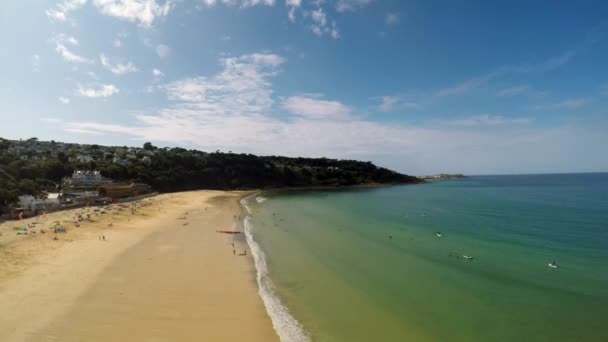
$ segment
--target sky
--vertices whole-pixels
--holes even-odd
[[[493,174],[608,171],[608,1],[559,1],[283,0],[10,0],[0,2],[0,136],[11,139],[30,138],[92,144],[138,146],[148,141],[157,146],[182,147],[210,151],[365,160],[405,173],[417,175],[445,172],[472,174]]]

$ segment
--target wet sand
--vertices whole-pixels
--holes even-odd
[[[235,223],[234,216],[242,213],[237,201],[243,193],[213,192],[204,191],[164,195],[153,198],[134,213],[123,210],[93,217],[93,222],[82,222],[80,227],[68,227],[68,233],[49,233],[15,237],[11,229],[15,222],[0,224],[0,257],[4,260],[0,264],[0,341],[122,341],[127,340],[178,341],[270,341],[278,339],[257,292],[252,261],[246,244],[215,230],[232,230]],[[68,216],[71,212],[49,214],[46,221]],[[246,250],[248,256],[238,256]],[[106,241],[99,239],[104,234]]]

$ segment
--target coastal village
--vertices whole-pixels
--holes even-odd
[[[7,219],[23,218],[59,210],[69,209],[92,205],[102,205],[118,201],[130,201],[145,196],[153,194],[152,188],[144,183],[119,181],[102,176],[101,172],[95,169],[97,165],[112,163],[124,167],[137,163],[149,164],[156,150],[133,147],[107,147],[96,145],[73,144],[57,142],[42,142],[34,138],[25,140],[5,140],[5,151],[23,161],[38,163],[49,161],[57,161],[65,163],[69,163],[83,167],[73,171],[72,175],[63,178],[56,184],[54,191],[45,191],[37,195],[20,194],[17,201],[4,210],[0,218]]]
[[[134,183],[128,184],[118,183],[101,175],[99,171],[94,171],[76,170],[71,177],[67,177],[63,179],[60,192],[48,193],[41,197],[29,195],[19,195],[19,202],[9,208],[9,213],[5,215],[8,219],[16,216],[20,218],[33,216],[52,211],[70,209],[83,206],[98,205],[105,205],[119,200],[126,201],[130,201],[144,196],[153,194],[152,188],[146,184],[140,183]]]

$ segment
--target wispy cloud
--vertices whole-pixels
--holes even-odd
[[[155,0],[93,0],[95,6],[99,9],[102,14],[133,22],[137,22],[144,27],[150,27],[157,18],[167,16],[173,7],[174,1],[172,0],[167,0],[163,2],[158,2]]]
[[[64,22],[67,18],[67,14],[72,11],[76,10],[83,6],[87,3],[87,0],[67,0],[57,4],[54,9],[50,9],[45,12],[48,18],[54,21]]]
[[[336,4],[336,11],[340,12],[355,11],[364,7],[372,2],[372,0],[338,0]]]
[[[436,94],[437,96],[458,95],[466,93],[483,86],[495,79],[501,76],[512,73],[523,73],[544,72],[556,69],[568,63],[575,55],[575,51],[568,51],[560,55],[555,56],[536,64],[508,65],[500,67],[493,71],[481,76],[475,77],[450,87],[438,90]]]
[[[473,78],[453,86],[439,90],[436,94],[438,96],[459,95],[460,94],[466,93],[481,86],[487,84],[491,80],[503,72],[499,71],[496,71],[477,77]]]
[[[471,127],[476,126],[487,126],[510,125],[515,125],[528,124],[532,121],[528,118],[524,117],[519,117],[513,118],[496,115],[482,114],[484,115],[480,115],[457,119],[451,120],[443,120],[439,123],[451,125]]]
[[[56,50],[62,57],[65,61],[73,63],[90,64],[94,63],[92,60],[74,53],[68,49],[65,45],[61,43],[57,43],[56,46]]]
[[[273,103],[272,94],[270,87],[269,78],[277,74],[279,66],[286,60],[279,55],[258,53],[222,59],[220,62],[223,67],[223,71],[212,78],[202,77],[189,78],[173,82],[161,87],[166,90],[169,99],[192,107],[196,107],[199,113],[228,115],[245,114],[250,115],[263,114],[270,110]]]
[[[68,104],[70,103],[70,99],[65,97],[60,97],[59,96],[58,101],[64,104]]]
[[[152,71],[153,76],[158,77],[159,77],[159,78],[164,76],[164,74],[161,70],[154,68]]]
[[[208,6],[212,6],[219,3],[226,5],[233,6],[238,6],[244,8],[259,5],[273,6],[275,4],[275,0],[202,0],[204,4]]]
[[[388,25],[395,25],[399,23],[400,19],[400,13],[396,12],[391,12],[393,13],[387,13],[385,17],[385,24]]]
[[[138,69],[132,62],[128,62],[125,64],[120,63],[112,64],[108,58],[104,54],[100,54],[100,61],[103,67],[115,74],[120,75],[128,73],[136,72]]]
[[[342,120],[350,118],[351,114],[351,109],[347,106],[337,101],[322,100],[317,98],[301,96],[294,96],[286,99],[282,102],[282,108],[295,115],[308,119],[321,119]]]
[[[519,85],[500,90],[497,94],[498,96],[507,97],[519,95],[525,93],[530,90],[530,86],[528,85]]]
[[[32,69],[33,72],[38,72],[40,67],[40,57],[38,54],[34,54],[31,59]]]
[[[171,50],[168,46],[163,44],[159,44],[156,48],[156,52],[158,56],[162,59],[166,58],[170,55],[171,51]]]
[[[569,99],[561,101],[556,104],[556,107],[560,108],[573,109],[577,109],[582,107],[588,104],[589,100],[590,99],[584,98],[577,98],[575,99]]]
[[[288,8],[288,17],[291,22],[296,22],[296,14],[295,16],[296,11],[301,5],[302,0],[286,0],[285,3]]]
[[[77,94],[86,97],[92,98],[109,97],[115,94],[119,93],[120,89],[112,84],[101,84],[101,85],[85,87],[79,84],[75,94]]]
[[[418,109],[422,106],[418,103],[410,100],[406,97],[400,96],[382,96],[374,99],[380,99],[380,103],[377,109],[382,112],[389,112],[398,109],[404,108],[413,109]]]

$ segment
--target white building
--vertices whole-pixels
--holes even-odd
[[[23,195],[18,197],[20,207],[26,210],[37,211],[48,209],[57,208],[60,204],[59,193],[49,193],[46,198],[36,198],[30,195]]]

